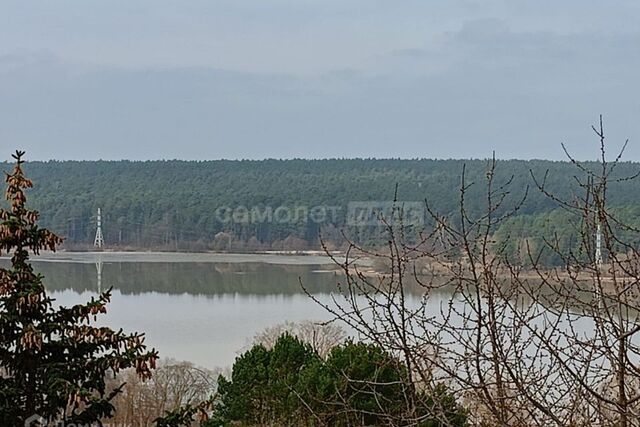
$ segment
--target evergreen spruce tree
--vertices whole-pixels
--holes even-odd
[[[44,250],[55,251],[62,239],[51,232],[38,226],[38,212],[27,209],[25,190],[32,187],[32,182],[25,177],[22,166],[24,152],[17,151],[13,156],[16,162],[13,172],[6,176],[8,209],[0,209],[0,255],[11,255],[11,268],[0,269],[0,424],[4,426],[21,426],[34,421],[33,425],[46,422],[62,421],[67,424],[85,425],[96,424],[112,415],[114,409],[110,401],[121,391],[122,387],[109,390],[105,383],[106,377],[126,368],[134,368],[141,377],[149,377],[157,359],[156,351],[145,348],[143,333],[128,334],[105,327],[92,326],[98,315],[106,313],[106,306],[110,299],[110,290],[84,304],[71,307],[57,307],[47,293],[43,283],[43,277],[35,272],[29,262],[29,256]]]

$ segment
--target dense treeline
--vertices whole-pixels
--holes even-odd
[[[428,201],[431,207],[442,214],[455,216],[458,206],[458,190],[464,165],[467,182],[481,182],[487,172],[487,162],[482,160],[413,160],[335,159],[331,160],[195,161],[56,161],[27,163],[26,168],[36,185],[31,194],[34,206],[42,213],[42,224],[65,236],[70,247],[92,244],[97,208],[102,207],[105,238],[108,246],[167,249],[300,249],[317,247],[317,237],[320,230],[326,239],[337,245],[341,242],[339,229],[347,228],[350,235],[362,241],[375,240],[380,230],[369,223],[355,222],[350,202],[391,201],[397,183],[399,200],[413,202]],[[535,188],[532,174],[542,180],[547,171],[547,187],[563,198],[571,198],[575,168],[567,162],[507,160],[498,162],[496,183],[506,182],[513,175],[510,197],[517,201],[529,187],[527,199],[508,229],[501,232],[514,242],[513,233],[535,236],[549,228],[558,206]],[[611,204],[632,213],[637,207],[640,184],[636,179],[611,186],[608,196]],[[465,198],[471,214],[481,212],[485,206],[485,194],[473,185]],[[640,165],[633,163],[620,163],[615,172],[621,176],[634,174]]]

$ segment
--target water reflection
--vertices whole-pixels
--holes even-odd
[[[331,264],[282,264],[255,262],[185,262],[183,258],[178,262],[133,262],[95,256],[80,260],[33,261],[34,269],[45,276],[44,283],[57,304],[67,306],[86,302],[102,288],[114,287],[113,297],[106,316],[100,323],[130,331],[142,331],[146,333],[148,343],[160,351],[161,356],[190,361],[209,368],[230,366],[238,353],[247,347],[255,334],[267,327],[287,321],[329,320],[332,316],[305,294],[300,282],[321,301],[329,302],[343,276]],[[434,304],[450,296],[444,292],[436,297]],[[413,299],[418,303],[420,290],[415,287]],[[0,265],[8,266],[8,260],[0,258]]]
[[[114,287],[113,297],[106,316],[100,323],[130,331],[145,331],[148,344],[158,349],[163,357],[185,360],[210,368],[230,366],[238,353],[247,347],[255,334],[268,326],[286,321],[325,320],[329,318],[328,314],[304,294],[300,282],[304,283],[306,288],[328,301],[329,293],[335,291],[340,275],[327,264],[300,265],[281,265],[269,263],[234,262],[222,263],[200,262],[114,262],[102,261],[97,257],[87,262],[49,261],[33,261],[34,269],[45,276],[44,283],[57,304],[67,306],[86,302],[102,288]],[[8,266],[8,259],[0,259],[0,266]]]
[[[139,294],[147,292],[156,292],[170,294],[215,295],[232,294],[255,295],[290,295],[303,293],[300,282],[304,283],[305,288],[314,293],[328,293],[334,291],[340,274],[325,265],[281,265],[257,263],[199,263],[195,262],[163,263],[103,262],[96,265],[83,263],[43,262],[35,261],[34,268],[45,276],[45,285],[50,291],[73,290],[77,292],[98,291],[99,277],[103,288],[112,286],[123,294]]]

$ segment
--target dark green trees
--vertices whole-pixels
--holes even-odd
[[[300,249],[291,244],[303,239],[309,247],[318,248],[318,230],[325,240],[339,247],[343,241],[342,230],[362,244],[380,237],[375,228],[350,225],[349,203],[356,201],[392,201],[397,183],[399,201],[421,202],[427,199],[431,208],[440,214],[454,217],[458,213],[457,192],[463,165],[469,183],[483,181],[487,163],[483,160],[415,160],[335,159],[326,160],[205,161],[95,162],[32,162],[28,172],[37,184],[29,200],[41,212],[43,225],[65,234],[67,246],[81,248],[92,243],[97,208],[102,207],[106,244],[120,247],[155,248],[170,250],[229,250]],[[570,162],[499,160],[496,179],[501,183],[513,176],[512,189],[518,189],[507,196],[505,206],[519,201],[526,187],[535,188],[531,173],[542,178],[548,170],[545,186],[563,200],[572,197],[572,178],[576,173]],[[633,180],[619,183],[611,187],[608,195],[612,206],[636,207],[640,183]],[[546,215],[559,206],[537,191],[530,191],[527,199],[517,214],[531,216]],[[468,214],[474,217],[484,212],[485,197],[478,184],[467,191]],[[620,163],[611,177],[633,175],[639,165],[632,163]],[[532,236],[539,236],[544,230],[535,225]],[[284,216],[273,213],[279,206],[284,208]],[[180,209],[175,209],[176,200],[180,200]],[[312,211],[312,207],[326,207],[318,211]],[[309,209],[309,218],[304,213],[304,208]]]
[[[303,343],[288,333],[279,338],[272,349],[268,350],[263,345],[257,345],[239,357],[234,364],[230,382],[221,376],[219,380],[219,400],[216,414],[219,422],[223,423],[237,421],[247,425],[279,424],[296,425],[310,416],[305,410],[298,395],[300,378],[305,369],[318,362],[319,358],[308,344]]]
[[[419,392],[411,392],[416,407],[409,420],[407,410],[406,369],[401,362],[374,345],[350,342],[334,348],[325,360],[319,357],[308,345],[285,333],[280,337],[272,349],[267,349],[261,345],[256,345],[237,359],[233,367],[231,381],[220,377],[218,398],[214,417],[210,425],[228,425],[234,423],[239,425],[336,426],[377,425],[466,426],[466,415],[444,387],[438,388],[435,395],[427,396]]]
[[[61,239],[49,231],[38,226],[38,213],[26,207],[25,189],[31,188],[32,184],[23,174],[23,152],[16,152],[14,171],[6,177],[9,208],[0,210],[0,255],[11,255],[11,268],[0,270],[0,419],[4,426],[23,426],[27,420],[63,421],[67,424],[90,424],[111,415],[113,408],[110,401],[121,389],[107,390],[104,377],[127,368],[134,368],[141,377],[149,376],[157,357],[156,351],[146,351],[143,334],[127,334],[104,327],[92,327],[90,321],[105,312],[111,295],[107,292],[85,304],[68,308],[56,307],[43,286],[43,277],[35,273],[29,262],[30,253],[38,254],[42,250],[55,250]]]

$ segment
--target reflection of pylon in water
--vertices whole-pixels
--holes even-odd
[[[101,293],[102,285],[102,274],[103,264],[101,256],[100,256],[96,259],[96,263],[95,263],[97,271],[97,289],[99,295]]]
[[[104,240],[101,225],[101,208],[98,208],[97,224],[96,237],[95,235],[94,245],[95,247],[102,248],[104,245]]]

